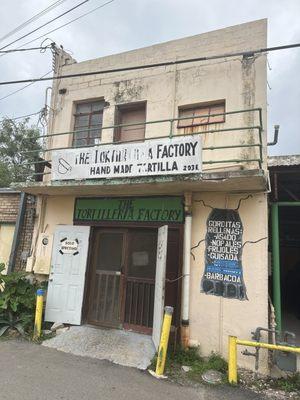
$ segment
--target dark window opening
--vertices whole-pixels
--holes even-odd
[[[225,122],[225,115],[213,115],[216,114],[220,114],[225,113],[225,101],[220,101],[220,102],[202,105],[197,105],[190,107],[185,107],[179,108],[179,118],[183,118],[187,117],[187,119],[179,120],[178,123],[178,128],[186,128],[191,127],[211,124],[216,123],[221,123]]]
[[[137,124],[139,125],[126,126],[115,128],[114,137],[116,141],[124,142],[129,141],[137,141],[144,140],[145,136],[146,109],[146,103],[144,102],[142,103],[138,103],[122,105],[116,107],[116,114],[115,123],[116,125],[131,124]]]
[[[103,117],[103,109],[105,104],[104,100],[100,101],[90,102],[77,104],[76,111],[74,115],[75,119],[74,127],[73,146],[76,147],[90,145],[99,144],[101,140],[101,133]]]

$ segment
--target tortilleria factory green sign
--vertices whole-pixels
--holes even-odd
[[[136,197],[134,198],[77,198],[75,203],[74,218],[75,221],[89,221],[93,222],[108,221],[131,222],[157,222],[180,223],[184,222],[184,215],[183,198],[179,197]]]

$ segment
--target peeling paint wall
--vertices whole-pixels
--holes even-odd
[[[239,214],[244,228],[243,237],[243,244],[247,241],[255,241],[259,239],[266,238],[258,243],[245,245],[242,254],[243,273],[248,299],[243,301],[210,295],[200,292],[200,284],[204,269],[205,242],[201,243],[197,248],[193,250],[194,258],[191,263],[190,327],[191,343],[200,347],[206,355],[213,351],[221,354],[227,359],[227,348],[228,335],[235,335],[242,339],[251,340],[251,333],[259,326],[268,328],[268,280],[267,257],[268,234],[267,225],[267,194],[258,194],[240,203]],[[192,246],[196,245],[201,239],[205,238],[206,230],[206,221],[211,209],[199,202],[200,199],[212,207],[233,209],[237,207],[239,200],[248,194],[227,194],[195,193],[193,197],[193,207]],[[254,370],[254,358],[241,355],[239,350],[238,355],[238,364]],[[260,366],[262,372],[266,373],[267,367],[266,353],[262,350]],[[263,339],[267,341],[267,335]]]
[[[239,57],[170,66],[75,78],[62,79],[54,87],[54,112],[51,124],[51,132],[73,131],[74,121],[73,116],[76,102],[103,98],[110,104],[104,109],[103,126],[114,125],[115,105],[139,101],[147,101],[147,121],[178,117],[178,107],[220,100],[226,100],[226,111],[240,110],[259,107],[263,108],[263,120],[266,125],[266,54],[244,59]],[[254,49],[266,47],[266,20],[260,20],[232,27],[114,55],[88,61],[61,66],[60,74],[68,74],[153,63],[206,56]],[[220,146],[255,143],[259,140],[257,131],[237,131],[205,134],[203,138],[203,146]],[[257,158],[259,154],[258,148],[248,149],[236,149],[209,150],[204,152],[204,160]],[[228,115],[225,122],[202,127],[198,130],[215,130],[259,124],[258,114],[249,113],[237,115]],[[169,134],[170,123],[161,123],[146,126],[146,137],[155,137]],[[53,142],[54,147],[69,146],[72,142],[72,135],[54,137]],[[243,165],[226,164],[227,168],[234,169],[259,167],[256,162]],[[113,130],[102,130],[102,142],[111,142],[113,138]],[[208,170],[217,170],[225,166],[207,165],[203,167]],[[62,88],[67,89],[66,94],[60,95],[56,92]],[[266,129],[263,134],[264,143],[266,143]],[[174,123],[174,134],[178,132]]]

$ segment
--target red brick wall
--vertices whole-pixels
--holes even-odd
[[[36,204],[36,200],[34,196],[27,195],[26,204],[26,209],[24,217],[23,228],[21,231],[15,267],[15,270],[25,270],[27,257],[31,255],[30,254],[33,233],[35,218]]]
[[[0,193],[0,223],[10,222],[15,223],[17,217],[19,206],[20,198],[20,194],[18,193]]]
[[[33,233],[35,215],[36,201],[34,196],[27,195],[26,202],[26,207],[24,219],[19,238],[16,261],[14,268],[16,270],[21,270],[25,269],[26,265],[26,259],[30,254],[32,237]],[[16,223],[17,215],[18,217],[20,198],[20,193],[0,193],[0,223]]]

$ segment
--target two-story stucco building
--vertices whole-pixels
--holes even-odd
[[[78,63],[62,50],[58,51],[56,59],[56,76],[81,74],[81,76],[57,79],[53,82],[49,124],[43,157],[52,167],[45,167],[43,178],[38,182],[28,181],[21,189],[37,196],[37,215],[31,256],[27,263],[27,270],[50,276],[45,319],[74,324],[88,324],[132,330],[154,335],[155,344],[159,335],[163,305],[174,306],[173,329],[184,345],[200,345],[204,355],[214,351],[227,357],[228,334],[248,339],[256,326],[268,327],[267,209],[266,126],[266,54],[251,54],[251,50],[267,47],[267,21],[259,20],[253,22],[114,55]],[[191,62],[191,59],[248,51],[247,55]],[[253,367],[251,357],[239,356],[239,364]],[[182,59],[190,62],[171,63]],[[170,64],[150,67],[165,62]]]

